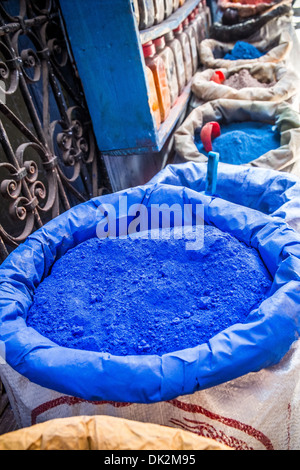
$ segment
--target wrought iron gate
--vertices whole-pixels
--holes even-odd
[[[97,147],[81,84],[66,37],[64,26],[57,0],[1,0],[0,9],[0,206],[0,264],[11,251],[26,239],[28,235],[48,221],[74,205],[111,190],[103,161]]]

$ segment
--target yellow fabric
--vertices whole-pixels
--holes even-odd
[[[231,450],[231,449],[211,439],[202,437],[190,432],[150,423],[145,423],[107,416],[83,416],[77,417],[57,419],[49,421],[0,436],[0,450],[119,450]]]

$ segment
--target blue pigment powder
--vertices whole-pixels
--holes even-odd
[[[221,130],[221,135],[212,141],[212,145],[213,151],[220,154],[220,161],[224,163],[235,164],[246,164],[260,157],[270,151],[280,147],[280,134],[276,126],[262,122],[244,121],[246,122],[235,122],[228,124],[220,124]],[[204,148],[200,138],[200,133],[197,129],[195,132],[195,143],[200,153],[208,155]]]
[[[245,323],[250,310],[257,308],[268,295],[272,280],[257,251],[216,228],[211,226],[205,226],[204,247],[197,251],[187,251],[185,239],[123,239],[91,239],[70,250],[53,265],[51,273],[41,283],[37,289],[27,317],[27,325],[59,345],[70,348],[110,353],[116,355],[162,354],[192,347],[207,341],[213,336],[229,326],[239,322]]]
[[[261,52],[254,46],[248,43],[241,41],[237,41],[234,47],[230,52],[226,53],[223,59],[228,60],[250,59],[254,59],[259,58],[265,54],[265,53]]]

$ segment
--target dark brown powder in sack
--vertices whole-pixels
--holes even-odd
[[[268,83],[263,83],[254,78],[247,69],[243,69],[239,71],[239,72],[232,75],[222,83],[225,85],[239,90],[243,88],[256,87],[265,88],[273,86],[276,82]]]

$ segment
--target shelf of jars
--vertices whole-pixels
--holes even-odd
[[[140,38],[142,45],[148,42],[164,35],[176,29],[198,6],[199,12],[203,17],[209,15],[206,5],[205,1],[201,2],[200,0],[186,0],[185,3],[176,10],[169,16],[162,21],[147,28],[140,30]]]
[[[172,132],[181,115],[185,111],[191,95],[191,81],[199,66],[199,57],[198,50],[199,44],[207,35],[208,18],[207,14],[206,1],[188,0],[172,14],[161,22],[139,32],[144,55],[147,80],[150,81],[150,95],[154,86],[151,86],[151,70],[153,74],[159,100],[161,106],[163,91],[161,93],[157,70],[157,60],[161,58],[161,68],[164,64],[166,71],[166,79],[170,93],[170,108],[166,114],[164,109],[161,110],[161,118],[153,113],[156,120],[157,130],[156,146],[151,150],[159,151]],[[150,98],[150,109],[153,104]]]
[[[74,57],[84,89],[99,149],[103,155],[121,156],[160,152],[186,109],[191,95],[191,79],[197,68],[197,43],[207,36],[207,13],[205,0],[186,0],[181,7],[179,3],[178,8],[167,16],[165,11],[164,21],[143,29],[141,9],[144,0],[89,0],[89,10],[81,0],[60,0],[61,8]],[[165,75],[158,72],[157,62],[164,63]],[[139,1],[139,19],[135,8]],[[166,98],[167,92],[165,88],[169,88],[169,97]],[[150,0],[145,0],[145,5],[151,4]],[[170,48],[174,56],[172,61]],[[176,75],[178,82],[174,86]],[[164,90],[160,89],[163,81]],[[165,99],[162,104],[163,95]]]

